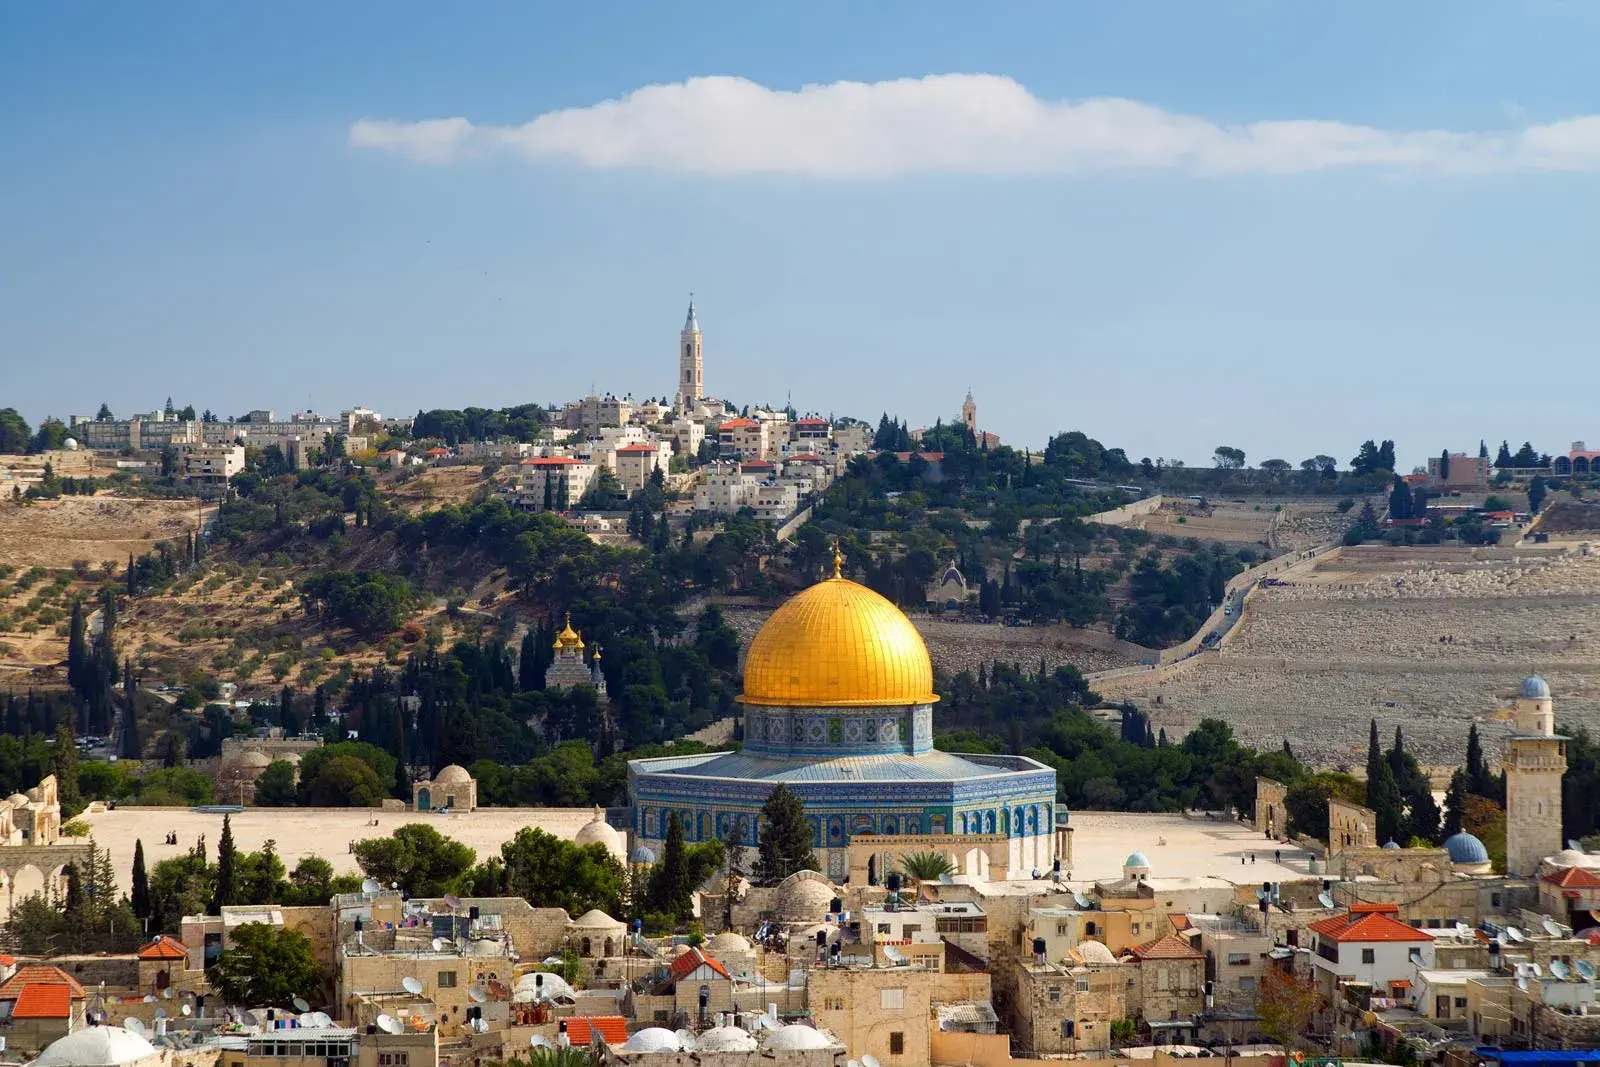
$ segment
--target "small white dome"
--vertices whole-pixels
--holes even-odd
[[[158,1055],[155,1047],[143,1037],[119,1026],[91,1026],[65,1036],[52,1043],[33,1063],[39,1067],[113,1067],[137,1062]]]
[[[609,849],[620,849],[622,837],[620,832],[608,824],[601,815],[596,817],[581,827],[574,837],[574,842],[581,846],[593,844],[604,844]]]
[[[778,886],[776,910],[780,919],[789,922],[819,922],[827,913],[832,900],[836,894],[831,884],[814,872],[803,872],[791,876]]]
[[[548,972],[534,972],[518,977],[514,990],[514,999],[521,1001],[540,999],[548,1000],[574,997],[575,993],[569,983],[559,975]]]
[[[680,1040],[674,1032],[661,1027],[647,1027],[636,1032],[623,1044],[622,1051],[633,1052],[668,1052],[680,1050]]]
[[[1101,965],[1118,963],[1116,958],[1105,944],[1098,941],[1088,940],[1080,943],[1076,949],[1086,963]]]
[[[592,909],[572,922],[573,927],[588,929],[602,929],[625,928],[625,924],[598,909]]]
[[[68,437],[63,440],[63,449],[69,451],[77,451],[80,447],[79,442],[74,438]]]
[[[758,1045],[756,1039],[746,1031],[736,1026],[717,1026],[700,1035],[696,1043],[697,1050],[703,1052],[752,1052],[757,1050]]]
[[[1591,868],[1600,866],[1600,856],[1593,856],[1569,848],[1561,851],[1550,857],[1547,861],[1560,868],[1568,868],[1572,867]]]
[[[451,764],[443,768],[433,780],[434,784],[467,784],[472,782],[472,778],[465,768],[455,764]]]
[[[765,1040],[764,1047],[771,1050],[791,1050],[798,1051],[824,1049],[833,1043],[827,1035],[812,1027],[800,1024],[789,1024],[780,1027]]]
[[[717,934],[708,940],[706,947],[714,952],[725,953],[747,952],[751,950],[751,943],[745,938],[731,931],[727,931]]]

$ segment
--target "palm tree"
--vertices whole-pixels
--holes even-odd
[[[926,881],[937,881],[943,876],[954,872],[954,866],[947,855],[931,851],[904,854],[900,860],[900,872],[914,884]]]

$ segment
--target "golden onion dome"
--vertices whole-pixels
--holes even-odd
[[[565,624],[563,630],[557,634],[552,647],[557,650],[567,648],[581,650],[584,646],[580,635],[572,627],[571,623],[570,612],[565,614]]]
[[[901,611],[880,594],[838,575],[837,566],[835,576],[807,589],[777,609],[754,637],[747,655],[741,701],[747,704],[786,706],[900,706],[935,703],[931,662],[922,637]]]

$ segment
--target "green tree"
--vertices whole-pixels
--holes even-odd
[[[668,815],[663,857],[653,873],[648,898],[650,910],[662,913],[679,922],[687,921],[692,915],[692,891],[694,887],[689,882],[684,831],[678,812],[672,811]]]
[[[1466,785],[1467,777],[1463,769],[1457,768],[1452,774],[1445,799],[1443,833],[1445,840],[1462,832],[1463,822],[1468,794]]]
[[[58,799],[63,820],[75,817],[85,806],[81,797],[78,776],[78,756],[74,734],[70,724],[62,723],[56,730],[53,751],[53,769],[57,779]]]
[[[1450,455],[1447,447],[1441,454],[1438,467],[1440,481],[1448,482],[1450,471]]]
[[[722,843],[723,851],[723,926],[725,930],[733,930],[733,908],[740,895],[739,884],[745,876],[744,863],[744,848],[740,838],[738,825],[733,825]]]
[[[769,795],[762,808],[755,878],[762,885],[774,885],[798,870],[818,870],[817,861],[812,851],[813,831],[805,816],[803,801],[799,795],[780,783]]]
[[[15,408],[8,407],[0,410],[0,454],[21,454],[28,451],[32,432],[27,422]]]
[[[148,877],[146,869],[142,840],[136,838],[131,878],[131,905],[134,915],[142,920],[149,918],[151,913]]]
[[[297,797],[294,765],[287,760],[274,760],[267,766],[256,780],[254,794],[254,804],[259,807],[278,807],[295,806]]]
[[[212,913],[220,915],[221,908],[236,902],[236,869],[237,851],[231,829],[231,816],[225,814],[218,846],[218,859],[211,906]]]
[[[581,846],[532,827],[525,827],[501,847],[505,891],[524,898],[535,907],[562,907],[575,916],[596,907],[610,914],[619,914],[626,875],[624,869],[602,843]]]
[[[415,897],[436,897],[455,891],[476,860],[476,852],[469,847],[445,836],[427,824],[413,823],[397,827],[390,838],[376,838],[360,841],[355,845],[358,865],[369,876],[387,884],[398,883],[405,895]]]
[[[1404,834],[1402,800],[1392,771],[1380,747],[1376,722],[1373,718],[1371,725],[1367,763],[1367,784],[1366,805],[1375,813],[1377,838],[1381,844],[1397,840]]]
[[[1533,477],[1529,484],[1527,494],[1530,512],[1537,515],[1541,509],[1547,493],[1547,483],[1542,475]]]
[[[220,953],[215,964],[207,973],[207,980],[227,1004],[284,1005],[297,997],[320,1004],[325,971],[316,961],[310,941],[298,932],[262,923],[248,923],[231,932],[231,944]]]
[[[373,807],[379,805],[386,794],[382,781],[369,764],[354,756],[340,756],[323,763],[315,777],[302,783],[307,805],[317,807]]]
[[[942,876],[952,873],[954,868],[948,856],[934,851],[913,852],[902,856],[899,864],[901,873],[914,884],[922,882],[937,882]]]

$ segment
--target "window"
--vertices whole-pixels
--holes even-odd
[[[1074,983],[1075,992],[1083,993],[1089,991],[1089,980],[1085,978],[1077,978]]]
[[[1250,954],[1247,952],[1230,952],[1227,957],[1227,964],[1230,966],[1247,966],[1250,962]]]
[[[1062,1020],[1061,1027],[1062,1036],[1066,1038],[1071,1038],[1075,1037],[1075,1021],[1068,1019]]]
[[[1058,922],[1056,931],[1058,936],[1066,936],[1069,932],[1068,927],[1068,923],[1064,922]]]
[[[889,923],[878,923],[876,929],[876,933],[887,935],[892,931]]]
[[[1458,1009],[1466,1009],[1468,1005],[1467,997],[1454,997],[1454,1006]]]
[[[454,988],[457,984],[457,972],[453,971],[441,971],[437,973],[436,987],[441,988]]]
[[[1253,976],[1241,976],[1238,981],[1238,987],[1240,992],[1244,994],[1255,994],[1257,989],[1257,979]]]
[[[409,1061],[409,1052],[396,1052],[394,1053],[380,1053],[378,1059],[379,1067],[408,1067]]]
[[[825,1010],[839,1011],[843,1011],[845,1006],[843,997],[830,997],[825,999],[824,1004]]]
[[[881,990],[880,995],[880,1008],[884,1010],[904,1010],[904,988],[890,988]]]
[[[1061,999],[1061,989],[1057,987],[1052,987],[1049,991],[1049,1002],[1053,1004],[1059,1003]]]
[[[1375,950],[1370,948],[1361,949],[1361,962],[1364,964],[1375,964]]]
[[[1085,923],[1085,935],[1089,937],[1094,937],[1097,933],[1096,922],[1090,921]]]
[[[905,1050],[904,1032],[891,1032],[889,1036],[889,1051],[891,1055],[903,1055]]]

